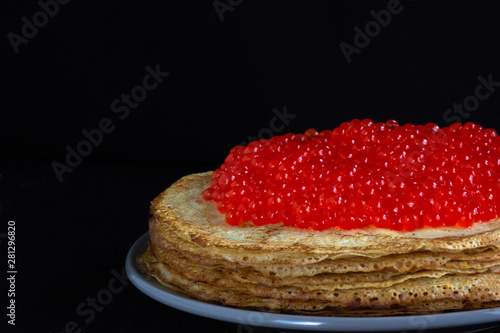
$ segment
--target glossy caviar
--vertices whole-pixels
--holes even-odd
[[[406,124],[402,127],[394,120],[377,123],[367,119],[355,120],[341,124],[337,129],[318,132],[311,128],[303,134],[287,134],[232,148],[221,167],[214,172],[210,187],[203,192],[203,199],[217,202],[217,209],[224,214],[228,224],[236,226],[246,221],[252,221],[254,225],[279,224],[305,229],[323,230],[331,228],[352,229],[373,226],[379,228],[409,231],[425,227],[440,227],[444,226],[467,227],[476,222],[498,219],[500,212],[500,139],[495,131],[472,123],[455,123],[448,127],[441,128],[433,123],[422,125]]]

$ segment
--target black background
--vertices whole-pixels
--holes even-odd
[[[186,174],[218,168],[232,146],[269,133],[275,112],[287,111],[291,118],[273,134],[329,129],[354,118],[382,121],[395,118],[400,124],[434,122],[444,127],[451,123],[444,112],[475,93],[479,75],[500,83],[500,12],[494,2],[402,0],[391,21],[348,61],[339,46],[343,42],[355,46],[355,26],[363,30],[374,18],[371,12],[387,9],[388,1],[220,1],[232,10],[216,9],[213,1],[73,1],[59,6],[55,14],[40,25],[25,42],[14,47],[11,36],[23,36],[23,26],[43,9],[37,1],[7,1],[2,11],[2,98],[0,106],[0,227],[2,274],[6,275],[7,221],[16,221],[16,329],[20,332],[61,332],[71,320],[84,332],[194,331],[207,332],[244,332],[238,325],[206,319],[171,309],[143,295],[129,283],[93,316],[79,314],[76,307],[96,296],[123,267],[126,253],[135,240],[147,230],[149,202],[173,181]],[[113,113],[112,103],[142,84],[148,67],[170,73],[125,117],[123,112]],[[65,165],[69,148],[76,149],[86,139],[82,130],[93,131],[107,117],[114,126],[84,158],[58,177],[53,168],[54,161]],[[451,113],[456,121],[472,121],[500,131],[500,87],[468,114]],[[2,277],[2,309],[6,299],[5,281]],[[1,323],[7,318],[2,310]]]

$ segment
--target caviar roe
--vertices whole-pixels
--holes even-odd
[[[400,127],[395,120],[377,123],[367,119],[355,120],[341,124],[338,128],[318,132],[311,128],[303,134],[287,134],[253,142],[232,148],[224,163],[214,172],[210,187],[203,192],[203,199],[217,202],[217,209],[224,214],[228,224],[235,226],[250,220],[254,225],[279,224],[304,229],[322,230],[331,228],[352,229],[371,226],[388,229],[409,231],[421,228],[449,226],[468,227],[476,222],[496,220],[500,214],[500,139],[495,131],[470,122],[463,125],[458,123],[442,128],[433,123],[422,125],[407,124]]]

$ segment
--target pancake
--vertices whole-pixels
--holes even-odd
[[[210,184],[212,171],[183,177],[154,199],[151,206],[150,231],[151,244],[147,252],[136,258],[142,269],[161,283],[200,300],[241,308],[284,313],[300,313],[341,316],[380,316],[404,314],[421,314],[492,307],[500,305],[500,220],[477,223],[468,228],[426,228],[408,232],[401,232],[377,228],[346,230],[333,229],[318,231],[274,225],[256,226],[249,224],[230,227],[215,207],[215,203],[204,201],[201,194]]]
[[[420,278],[414,281],[382,288],[359,288],[354,290],[338,289],[334,291],[305,291],[300,288],[273,288],[269,290],[258,285],[248,285],[244,288],[230,288],[226,286],[221,287],[208,281],[192,280],[166,264],[158,262],[149,250],[138,257],[138,261],[146,272],[164,285],[201,300],[242,308],[256,310],[277,311],[283,313],[293,313],[297,311],[310,314],[331,315],[363,315],[368,313],[373,316],[404,314],[425,314],[453,310],[476,309],[500,305],[498,292],[500,285],[498,274],[486,273],[477,274],[472,277],[468,276],[454,275],[437,278]]]
[[[310,263],[303,265],[296,265],[284,263],[272,264],[249,264],[248,261],[244,262],[236,262],[223,259],[212,258],[207,254],[196,251],[196,255],[185,250],[186,246],[176,248],[175,244],[169,242],[168,248],[164,248],[154,253],[159,260],[167,250],[178,250],[177,252],[182,254],[192,261],[203,266],[218,265],[230,268],[243,268],[251,266],[252,268],[268,277],[283,278],[299,275],[304,275],[313,276],[318,274],[331,273],[366,272],[370,272],[385,269],[391,269],[398,272],[406,272],[424,269],[438,269],[451,265],[463,267],[470,266],[494,266],[500,259],[500,252],[489,249],[482,252],[444,253],[418,252],[407,254],[398,254],[390,255],[379,258],[353,257],[348,259],[342,259],[334,260],[326,259],[316,263]],[[180,252],[179,248],[185,249]]]
[[[164,264],[177,271],[181,272],[191,280],[210,282],[212,284],[235,288],[242,284],[252,283],[269,287],[299,287],[314,290],[320,289],[325,290],[348,289],[378,287],[386,287],[412,279],[417,279],[423,277],[440,277],[448,274],[463,273],[471,274],[487,272],[500,266],[500,262],[493,263],[490,267],[483,267],[476,269],[457,269],[445,267],[433,270],[421,270],[403,273],[390,269],[386,269],[374,272],[366,273],[357,272],[340,274],[320,274],[313,276],[305,276],[299,275],[287,278],[268,277],[249,267],[242,269],[228,269],[221,265],[209,266],[202,266],[190,261],[180,253],[175,251],[165,251],[150,244],[150,251],[157,261]]]
[[[330,229],[319,232],[275,225],[255,226],[246,228],[230,226],[226,223],[222,214],[218,213],[213,202],[205,202],[201,196],[202,191],[209,186],[212,172],[185,176],[159,195],[152,203],[151,212],[156,219],[152,219],[150,227],[152,241],[161,247],[171,229],[176,236],[197,246],[239,250],[243,253],[247,251],[262,251],[270,259],[275,256],[281,259],[283,255],[306,254],[314,260],[326,257],[333,259],[350,256],[378,257],[394,253],[407,253],[421,251],[446,252],[457,252],[488,247],[500,249],[500,220],[473,224],[473,228],[425,228],[409,232],[400,232],[378,228],[348,230]]]

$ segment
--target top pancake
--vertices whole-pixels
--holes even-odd
[[[276,225],[255,226],[251,224],[236,226],[231,226],[226,223],[223,215],[217,211],[213,202],[207,202],[202,199],[202,192],[209,186],[213,171],[183,177],[159,195],[151,204],[150,234],[152,242],[157,246],[167,248],[168,239],[174,237],[185,242],[191,247],[195,246],[210,249],[223,255],[225,251],[233,252],[237,250],[250,251],[254,253],[278,253],[282,256],[288,254],[292,257],[307,254],[331,259],[355,256],[370,257],[374,258],[397,253],[409,253],[421,251],[444,252],[482,251],[487,248],[500,249],[500,220],[478,223],[468,228],[443,227],[439,228],[426,228],[408,232],[401,232],[385,229],[375,228],[348,230],[331,229],[322,231],[306,230]]]

